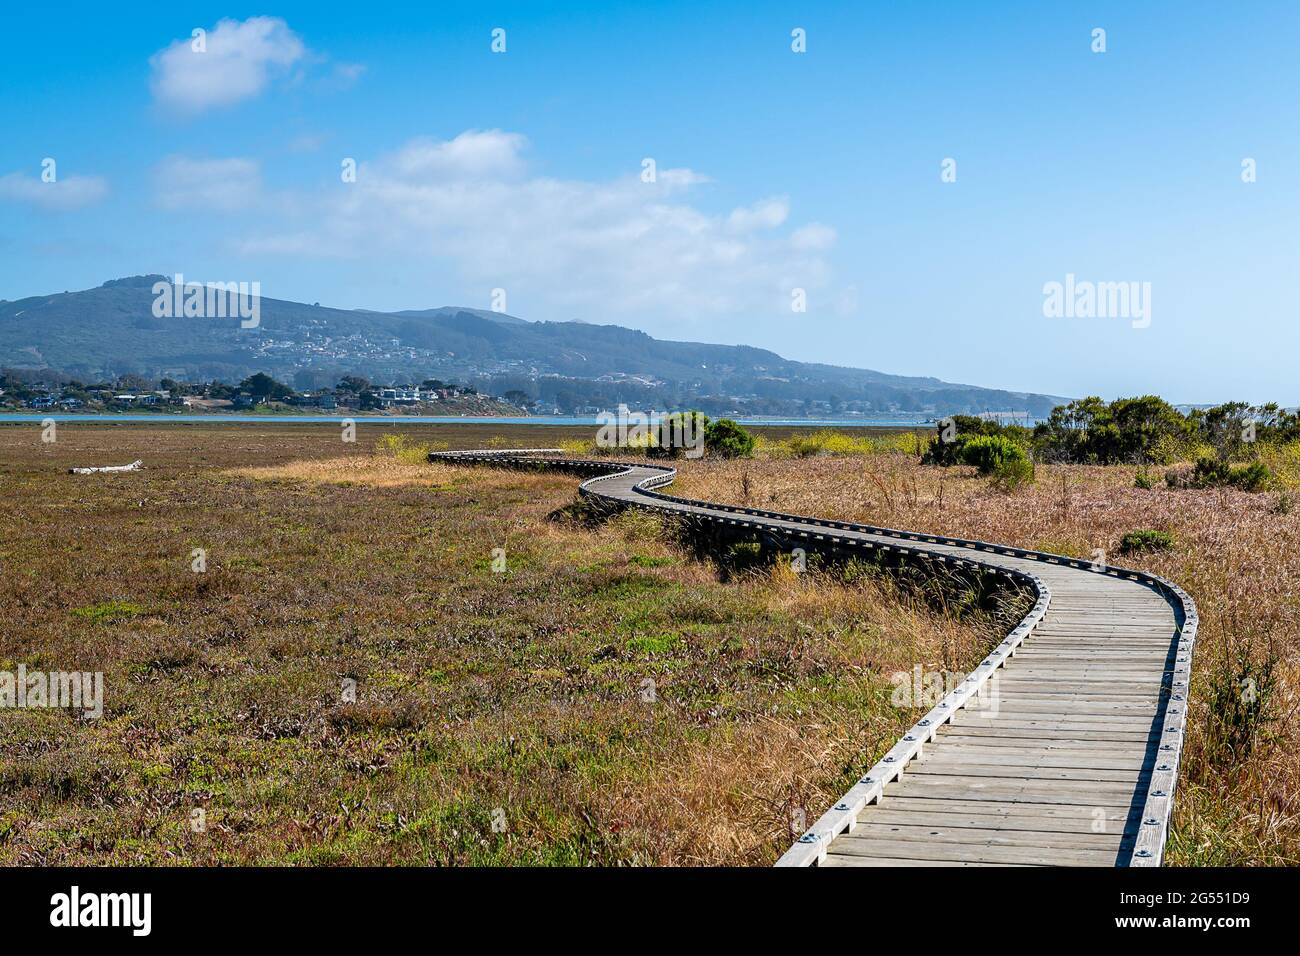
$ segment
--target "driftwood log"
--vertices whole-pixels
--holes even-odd
[[[68,474],[89,474],[105,472],[124,472],[140,470],[143,466],[143,462],[139,459],[127,465],[114,466],[70,468]]]

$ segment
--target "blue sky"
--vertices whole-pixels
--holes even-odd
[[[1298,404],[1296,294],[1300,165],[1297,47],[1300,7],[1292,3],[960,3],[746,4],[316,4],[9,7],[0,52],[0,299],[89,287],[122,275],[183,272],[188,279],[260,281],[264,295],[348,307],[395,309],[455,304],[489,307],[493,289],[505,289],[508,312],[532,319],[579,319],[635,326],[662,337],[760,345],[794,358],[1065,395],[1159,393],[1175,401],[1270,400]],[[1149,326],[1121,317],[1047,318],[1043,287],[1070,274],[1082,281],[1150,283]],[[792,52],[792,29],[806,30],[806,53]],[[806,290],[807,312],[792,311],[792,289]],[[506,52],[492,53],[492,29],[505,29]],[[56,182],[41,182],[43,159],[56,160]],[[207,30],[203,54],[190,49],[193,29]],[[357,182],[342,182],[342,162],[356,160]],[[1242,182],[1242,160],[1255,160],[1257,181]],[[956,182],[940,179],[944,159],[956,160]],[[656,182],[642,182],[643,159],[656,161]],[[1092,52],[1094,28],[1105,29],[1106,52]]]

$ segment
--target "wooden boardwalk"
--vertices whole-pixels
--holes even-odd
[[[431,460],[510,467],[560,469],[587,477],[578,492],[609,505],[685,514],[705,530],[779,540],[784,547],[842,554],[877,552],[942,573],[943,569],[973,569],[1001,576],[1035,596],[1034,607],[981,664],[942,699],[788,850],[777,866],[1159,865],[1163,854],[1182,747],[1197,611],[1190,597],[1174,584],[1148,574],[1025,549],[671,497],[655,490],[673,481],[675,470],[668,466],[543,457],[557,449],[432,453]]]

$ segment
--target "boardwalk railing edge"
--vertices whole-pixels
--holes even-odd
[[[428,460],[513,466],[546,466],[596,474],[580,483],[578,490],[582,497],[607,498],[598,491],[599,483],[644,467],[659,472],[632,487],[646,498],[755,518],[770,518],[826,530],[800,533],[812,543],[844,548],[865,547],[924,557],[946,566],[978,568],[1014,580],[1027,587],[1036,599],[1032,608],[973,673],[926,714],[827,811],[803,833],[777,863],[778,867],[814,866],[823,859],[833,838],[853,829],[864,806],[880,800],[883,791],[950,719],[983,690],[995,672],[1004,666],[1047,613],[1052,595],[1045,581],[1035,574],[992,564],[975,555],[961,559],[924,547],[935,544],[1052,563],[1088,572],[1131,579],[1158,590],[1181,614],[1169,700],[1163,715],[1156,759],[1129,866],[1159,866],[1163,860],[1186,728],[1192,658],[1200,618],[1192,597],[1172,581],[1146,572],[1044,552],[974,540],[802,516],[667,495],[655,490],[671,483],[678,473],[674,467],[646,462],[609,461],[534,456],[563,453],[557,448],[430,452]],[[897,545],[883,546],[837,536],[833,530],[847,530],[898,539]],[[743,528],[762,528],[762,522],[701,517]],[[663,507],[619,500],[620,504],[656,511]]]

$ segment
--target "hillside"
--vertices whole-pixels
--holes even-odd
[[[549,407],[569,411],[624,402],[663,409],[691,404],[712,412],[803,416],[915,414],[1021,410],[1044,416],[1059,398],[947,383],[934,378],[898,376],[870,370],[796,362],[759,348],[660,340],[626,327],[569,322],[534,322],[481,310],[447,307],[393,313],[339,309],[262,297],[258,327],[242,328],[237,318],[155,318],[152,285],[165,277],[154,275],[114,280],[94,289],[0,302],[0,367],[49,370],[90,381],[127,373],[195,380],[235,380],[259,370],[306,388],[332,383],[341,374],[358,373],[377,381],[417,381],[429,376],[470,382],[495,395],[519,388]]]

